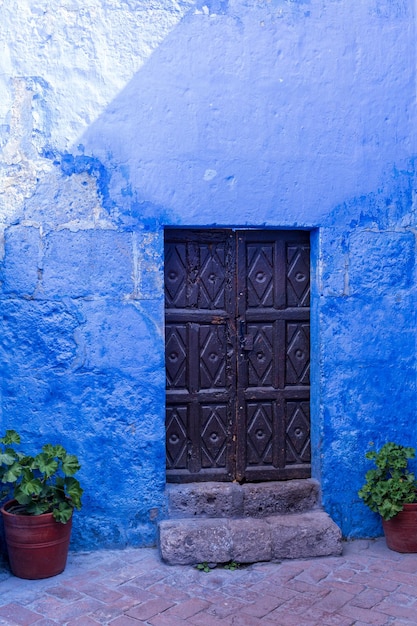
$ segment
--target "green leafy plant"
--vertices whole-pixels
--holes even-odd
[[[21,442],[20,434],[13,430],[7,430],[4,436],[0,438],[0,474],[1,494],[2,500],[10,494],[19,503],[10,512],[26,515],[38,515],[51,512],[56,520],[64,524],[68,522],[71,517],[74,508],[79,510],[81,506],[81,498],[83,491],[78,480],[73,475],[81,468],[77,457],[68,453],[61,445],[55,445],[47,444],[43,446],[40,453],[34,456],[28,455],[15,449]]]
[[[197,569],[206,573],[210,572],[211,570],[211,569],[207,562],[203,562],[196,565],[196,569]]]
[[[408,469],[408,460],[415,458],[415,449],[411,447],[405,447],[389,441],[379,451],[373,450],[368,451],[365,456],[369,460],[374,461],[376,468],[368,470],[365,476],[366,481],[357,494],[372,511],[379,513],[384,520],[389,520],[402,511],[405,503],[412,503],[417,501],[417,483],[414,473]]]
[[[196,569],[197,569],[206,573],[209,573],[212,569],[216,568],[218,564],[214,563],[211,563],[203,562],[196,565]],[[223,564],[220,566],[227,570],[234,571],[242,567],[243,566],[239,563],[232,560],[232,561]]]

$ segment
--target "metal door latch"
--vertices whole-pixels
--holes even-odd
[[[254,339],[252,334],[245,334],[245,324],[244,320],[240,320],[239,323],[239,336],[240,346],[242,350],[249,351],[253,349],[253,347]]]

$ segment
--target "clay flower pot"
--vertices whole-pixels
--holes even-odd
[[[11,571],[15,576],[26,579],[40,579],[54,576],[62,572],[65,568],[67,559],[72,523],[72,518],[65,524],[56,521],[51,512],[39,515],[24,515],[11,512],[17,501],[11,499],[2,507],[1,512],[3,518],[5,533],[5,540],[8,552]]]
[[[404,509],[390,520],[382,520],[383,527],[387,545],[391,550],[403,553],[417,553],[417,503],[411,503],[409,504],[404,504]]]

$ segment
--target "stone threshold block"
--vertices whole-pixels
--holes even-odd
[[[319,483],[313,479],[298,480],[243,484],[210,482],[182,484],[168,484],[166,490],[169,518],[184,517],[203,517],[207,518],[238,517],[264,517],[269,515],[293,513],[299,513],[319,507],[320,491]]]
[[[159,544],[161,556],[166,563],[174,565],[197,564],[202,562],[225,563],[231,560],[242,563],[247,563],[292,558],[307,558],[321,556],[340,555],[342,551],[342,542],[341,531],[326,513],[319,510],[309,512],[268,516],[260,518],[219,518],[193,519],[187,518],[166,520],[159,523]]]

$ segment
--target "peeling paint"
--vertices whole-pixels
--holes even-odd
[[[21,216],[24,201],[32,195],[40,178],[49,172],[52,165],[38,154],[34,140],[36,134],[44,134],[46,140],[47,133],[45,128],[40,127],[40,118],[37,118],[34,112],[34,105],[35,97],[41,97],[36,92],[36,87],[42,81],[29,78],[12,78],[11,83],[11,90],[13,102],[10,114],[10,124],[6,141],[0,156],[0,220],[5,221],[16,219]]]

